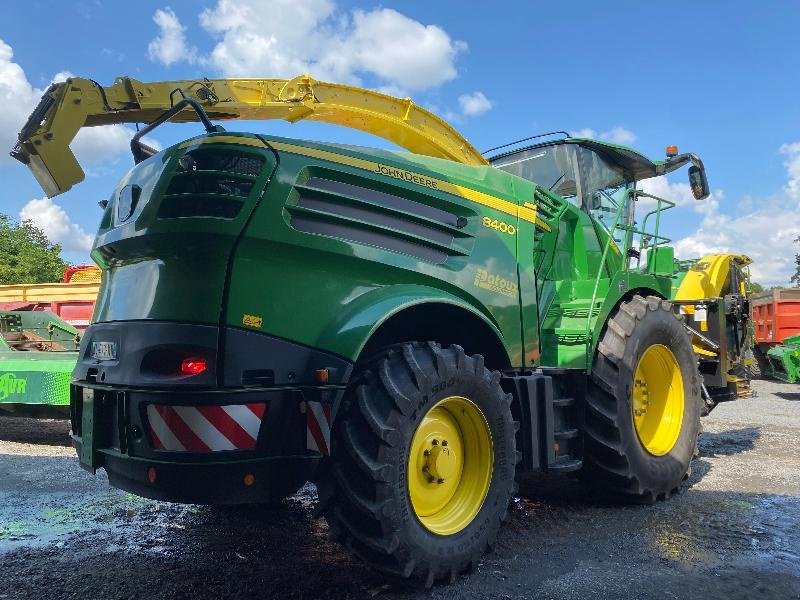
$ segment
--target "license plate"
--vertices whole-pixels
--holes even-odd
[[[91,357],[100,360],[115,360],[117,357],[117,346],[115,342],[95,342],[97,341],[91,343]]]

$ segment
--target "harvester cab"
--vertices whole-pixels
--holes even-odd
[[[447,123],[407,100],[302,77],[291,80],[214,80],[143,83],[125,77],[107,88],[78,77],[51,88],[27,123],[12,154],[29,167],[49,196],[64,192],[84,177],[68,146],[82,126],[128,122],[149,123],[131,142],[136,164],[105,201],[92,256],[104,272],[93,321],[82,341],[71,392],[72,435],[82,467],[106,470],[111,484],[150,498],[201,503],[265,502],[290,495],[309,478],[317,481],[323,514],[337,538],[379,570],[432,583],[466,571],[494,541],[512,496],[518,471],[580,472],[585,481],[624,496],[652,502],[670,496],[685,478],[696,444],[702,405],[696,357],[681,318],[670,303],[674,258],[659,217],[672,203],[637,190],[635,182],[689,165],[690,183],[697,199],[709,194],[701,160],[688,153],[653,162],[633,150],[586,139],[560,139],[487,159]],[[410,153],[219,130],[210,120],[272,119],[325,121],[383,136]],[[204,122],[206,133],[157,152],[142,146],[141,137],[166,120]],[[648,207],[639,224],[634,217],[635,202]]]
[[[493,166],[543,186],[579,207],[610,233],[616,246],[625,254],[639,260],[642,248],[665,246],[670,240],[658,234],[660,212],[672,207],[673,203],[637,190],[637,182],[669,173],[691,163],[689,181],[694,197],[698,200],[708,198],[709,190],[704,165],[698,156],[690,153],[678,154],[676,146],[669,147],[666,160],[655,162],[627,147],[584,138],[573,138],[564,133],[564,138],[538,143],[493,156],[489,160]],[[645,215],[639,229],[635,220],[635,208],[637,199],[649,199],[648,206],[655,209]],[[634,234],[640,234],[640,250],[634,247]],[[644,229],[650,224],[654,226],[654,232],[649,233]]]

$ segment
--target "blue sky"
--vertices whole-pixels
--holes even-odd
[[[791,241],[800,234],[800,81],[797,76],[800,53],[796,41],[800,2],[699,2],[683,5],[643,2],[495,2],[490,9],[462,2],[354,2],[322,0],[224,0],[121,3],[95,0],[37,1],[10,4],[0,25],[0,95],[6,105],[0,115],[0,144],[7,148],[44,88],[60,72],[89,77],[109,86],[120,74],[151,81],[209,76],[283,77],[307,71],[316,77],[363,85],[411,97],[449,119],[480,149],[538,132],[563,129],[628,143],[653,158],[661,158],[668,143],[702,155],[714,194],[702,204],[690,199],[683,171],[667,180],[649,181],[645,187],[680,202],[665,223],[684,257],[715,251],[743,252],[755,258],[754,277],[764,283],[787,284],[799,246]],[[118,127],[86,133],[76,142],[79,156],[88,161],[88,179],[68,193],[48,202],[28,171],[14,161],[0,158],[0,175],[6,184],[2,212],[35,219],[65,250],[65,258],[82,263],[100,214],[97,204],[132,163],[126,148],[129,131]],[[367,136],[331,127],[266,122],[229,124],[228,128],[375,145]],[[181,125],[159,130],[155,136],[163,147],[200,132],[198,125]]]

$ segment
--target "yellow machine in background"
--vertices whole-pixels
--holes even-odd
[[[731,254],[710,254],[698,260],[685,271],[673,297],[674,304],[686,318],[685,324],[693,336],[693,346],[699,361],[700,372],[703,377],[703,396],[709,410],[719,402],[752,396],[747,368],[752,359],[752,328],[750,323],[748,299],[749,268],[752,261],[748,256]]]

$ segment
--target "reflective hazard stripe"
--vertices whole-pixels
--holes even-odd
[[[307,417],[307,449],[313,451],[326,455],[330,455],[330,436],[331,414],[330,404],[317,402],[307,402],[306,419]]]
[[[153,447],[159,450],[202,453],[237,450],[251,450],[255,448],[266,407],[265,403],[253,403],[245,405],[199,406],[172,406],[151,404],[147,406],[147,416]]]

